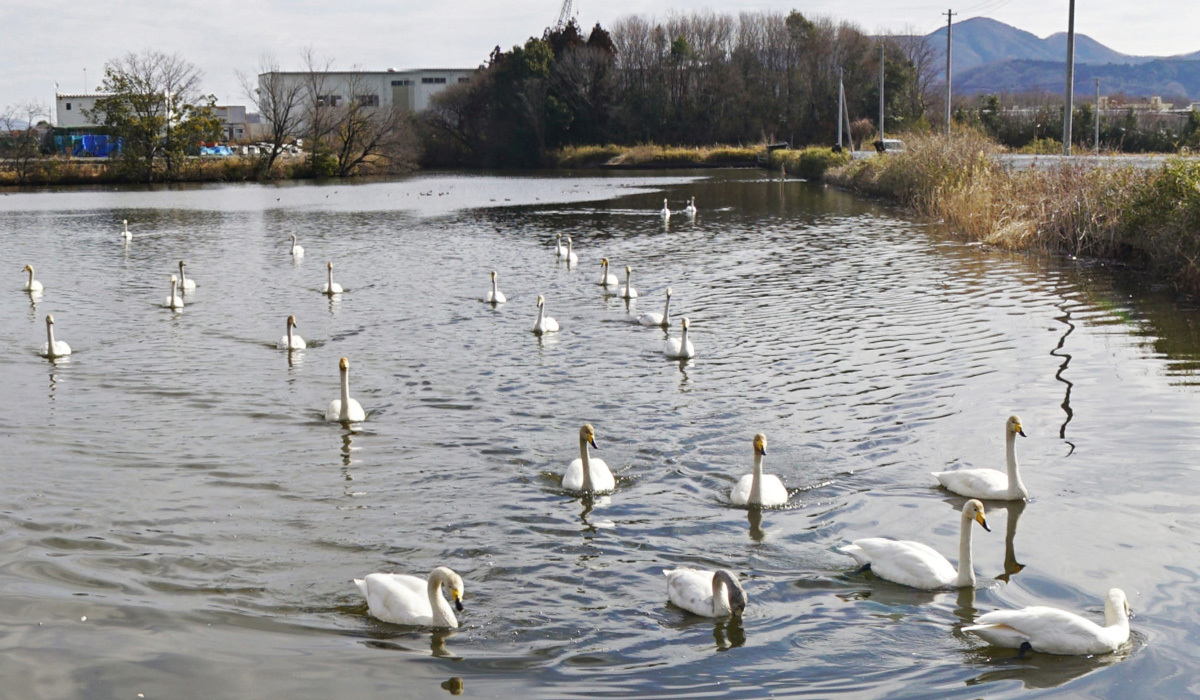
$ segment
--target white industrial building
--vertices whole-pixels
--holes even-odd
[[[96,100],[111,96],[103,93],[74,93],[68,94],[56,93],[56,126],[72,128],[91,128],[99,125],[87,116],[86,112],[94,109]]]
[[[273,77],[283,80],[283,87],[298,86],[306,92],[315,78],[320,84],[318,99],[325,105],[336,107],[355,100],[366,106],[389,108],[395,106],[414,111],[421,111],[428,107],[431,97],[451,85],[469,82],[474,69],[421,69],[400,71],[390,69],[385,71],[333,71],[316,75],[306,71],[265,73],[259,75],[259,90],[264,90]]]

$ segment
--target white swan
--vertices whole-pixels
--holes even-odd
[[[286,333],[281,338],[278,343],[278,347],[289,351],[296,350],[306,349],[306,343],[300,335],[293,333],[293,328],[297,327],[296,321],[294,315],[289,315],[286,322]]]
[[[491,288],[486,297],[486,303],[499,304],[506,303],[506,296],[498,290],[497,283],[497,271],[491,271]]]
[[[537,298],[538,315],[532,330],[537,335],[559,331],[559,323],[554,319],[544,315],[544,307],[545,303],[544,296],[540,295]]]
[[[861,565],[869,568],[876,576],[907,586],[923,589],[974,587],[976,582],[972,564],[972,549],[971,545],[972,519],[979,523],[988,531],[983,504],[977,500],[969,500],[961,512],[961,527],[958,570],[942,555],[927,545],[913,541],[899,541],[886,538],[869,538],[856,540],[838,550],[852,557]]]
[[[681,319],[681,338],[668,338],[665,342],[663,352],[668,358],[677,359],[687,359],[693,357],[695,354],[694,346],[688,337],[689,321],[686,316]]]
[[[722,617],[730,615],[741,616],[748,602],[747,594],[735,575],[729,570],[706,571],[681,567],[672,570],[664,569],[663,572],[667,577],[668,598],[671,603],[694,614],[706,617]]]
[[[47,334],[47,342],[44,346],[41,355],[51,359],[58,357],[70,355],[72,351],[69,345],[64,341],[56,341],[54,337],[53,325],[54,321],[52,315],[48,314],[46,318]]]
[[[366,599],[369,612],[373,617],[390,623],[434,627],[458,628],[458,622],[453,610],[441,593],[442,585],[448,587],[456,609],[461,612],[463,608],[464,585],[461,576],[446,567],[438,567],[431,572],[427,580],[412,575],[381,573],[373,573],[354,581]]]
[[[567,252],[565,256],[566,262],[568,267],[575,267],[578,263],[578,256],[573,251],[573,242],[571,237],[567,237]]]
[[[295,234],[290,234],[291,246],[291,255],[295,258],[303,257],[304,253],[304,248],[297,244]]]
[[[562,245],[563,234],[561,233],[556,234],[555,253],[557,259],[561,259],[566,257],[568,253],[568,249],[567,246]]]
[[[766,434],[760,433],[754,436],[753,441],[754,457],[752,474],[743,475],[731,492],[730,497],[732,502],[737,505],[762,506],[767,507],[785,505],[788,501],[788,493],[778,476],[762,474],[762,464],[766,451]]]
[[[561,484],[565,490],[577,492],[598,493],[613,491],[615,487],[615,480],[607,464],[602,459],[590,457],[588,446],[595,447],[594,430],[592,424],[584,424],[579,432],[580,457],[571,462],[563,476]]]
[[[129,230],[127,220],[123,220],[123,230],[122,234],[123,241],[127,243],[131,242],[132,238],[132,234]]]
[[[691,217],[695,217],[698,212],[698,210],[695,204],[695,197],[693,196],[689,201],[687,206],[684,211],[687,216]]]
[[[322,289],[322,293],[329,295],[340,294],[344,291],[340,284],[334,282],[332,274],[332,262],[328,262],[327,267],[328,278],[326,283]]]
[[[182,295],[178,290],[178,277],[172,274],[170,278],[171,284],[171,295],[164,299],[163,306],[177,311],[184,309],[184,301]]]
[[[993,469],[965,469],[933,473],[943,487],[957,494],[972,498],[995,500],[1022,500],[1028,497],[1028,492],[1020,477],[1015,452],[1015,439],[1017,435],[1025,437],[1020,418],[1015,414],[1007,418],[1005,432],[1007,468],[1007,474]]]
[[[340,374],[340,398],[331,401],[327,408],[325,416],[326,421],[335,422],[360,422],[365,421],[365,413],[359,402],[349,396],[348,370],[349,364],[347,357],[342,357],[339,362]]]
[[[668,207],[668,200],[664,197],[663,203],[663,207],[660,211],[660,216],[664,222],[670,220],[671,212]]]
[[[995,646],[1023,649],[1028,648],[1038,652],[1065,655],[1087,655],[1111,653],[1127,642],[1129,637],[1129,608],[1126,594],[1119,587],[1108,590],[1105,602],[1105,626],[1101,626],[1076,614],[1050,607],[1032,606],[1017,610],[1003,610],[987,613],[977,618],[975,625],[963,627],[961,631],[973,633]]]
[[[632,268],[627,265],[625,269],[626,273],[626,281],[619,291],[619,296],[627,300],[638,297],[638,293],[635,289],[631,287],[631,276]]]
[[[601,262],[602,270],[602,275],[597,284],[604,287],[616,286],[619,285],[619,281],[617,277],[609,272],[609,262],[608,258],[602,258]]]
[[[665,328],[670,326],[669,315],[669,310],[672,293],[672,288],[666,288],[666,300],[662,314],[652,312],[641,314],[638,318],[638,323],[644,326],[659,327]]]
[[[194,280],[187,278],[184,272],[185,262],[182,260],[179,261],[180,281],[180,290],[184,292],[191,292],[196,290],[196,284]]]
[[[30,265],[26,265],[22,271],[30,273],[29,274],[28,280],[23,289],[28,292],[32,293],[43,292],[43,285],[41,282],[34,279],[34,268]]]

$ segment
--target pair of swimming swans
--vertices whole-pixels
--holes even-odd
[[[463,580],[457,573],[446,567],[436,567],[426,579],[404,574],[374,573],[353,581],[367,601],[369,613],[378,619],[397,624],[447,628],[455,628],[459,626],[454,610],[463,611],[463,598],[465,591]],[[442,594],[443,585],[448,589],[454,604],[454,609]]]
[[[572,267],[578,264],[578,256],[573,251],[573,242],[571,237],[566,237],[567,245],[563,247],[562,242],[564,236],[558,232],[555,247],[556,258],[567,262],[568,267]]]
[[[164,299],[163,306],[171,309],[175,311],[182,311],[184,307],[184,300],[182,295],[182,291],[179,287],[179,278],[175,275],[170,276],[171,290],[170,295]]]
[[[342,357],[339,362],[340,376],[340,398],[332,400],[326,409],[325,420],[329,422],[361,422],[365,420],[365,412],[358,401],[350,397],[348,376],[349,370],[349,363],[348,358]]]

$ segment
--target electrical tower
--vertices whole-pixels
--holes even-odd
[[[573,20],[576,10],[573,0],[563,0],[559,15],[555,27],[560,29],[566,26],[569,22]]]

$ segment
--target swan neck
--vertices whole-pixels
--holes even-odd
[[[590,456],[588,443],[586,436],[580,435],[580,454],[582,473],[583,477],[582,484],[582,490],[586,491],[590,491],[594,490],[590,470]]]
[[[291,350],[294,346],[293,337],[293,328],[291,323],[287,323],[286,326],[287,348]]]
[[[728,586],[723,576],[719,572],[713,576],[712,593],[713,609],[714,615],[719,617],[727,615],[731,613],[731,609],[729,602]]]
[[[670,296],[667,296],[666,301],[664,306],[663,319],[664,323],[669,323],[669,310],[671,298]]]
[[[53,323],[47,323],[48,350],[48,354],[54,354],[55,346],[55,341],[53,331]]]
[[[752,478],[749,497],[749,502],[753,504],[760,504],[762,500],[763,455],[756,450],[755,453],[752,474]]]
[[[34,269],[30,265],[28,272],[28,285],[31,287],[34,280]]]
[[[680,347],[682,351],[686,351],[686,347],[688,342],[688,328],[685,324],[682,328],[681,339]]]
[[[442,595],[441,590],[443,581],[441,576],[434,574],[428,579],[427,590],[433,619],[432,626],[437,627],[457,627],[457,620],[449,604]]]
[[[496,297],[498,289],[497,280],[494,276],[491,281],[492,285],[492,290],[493,300]]]
[[[1127,631],[1129,622],[1127,614],[1125,610],[1125,606],[1112,599],[1107,599],[1105,609],[1105,627],[1114,627]]]
[[[1024,498],[1027,494],[1027,490],[1020,476],[1015,451],[1016,433],[1011,431],[1007,431],[1006,438],[1006,460],[1009,489],[1010,495],[1018,495]]]
[[[348,369],[341,370],[340,384],[341,412],[343,417],[348,415],[350,398],[348,376]]]
[[[328,267],[327,270],[328,275],[327,275],[329,290],[332,292],[333,279],[332,274],[332,267]]]
[[[974,587],[976,583],[972,559],[972,518],[964,513],[961,519],[961,527],[958,568],[958,575],[956,581],[956,587]]]

